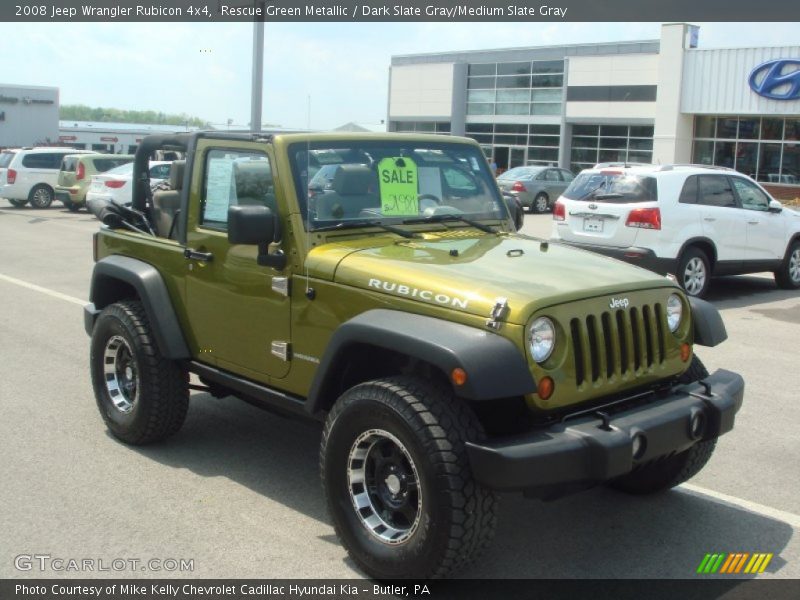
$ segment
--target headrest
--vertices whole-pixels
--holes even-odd
[[[260,198],[271,191],[272,180],[270,166],[266,160],[254,160],[234,163],[235,167],[234,175],[235,179],[237,198],[247,197]]]
[[[185,165],[185,160],[176,160],[172,162],[170,170],[170,186],[172,190],[181,190],[183,184]]]
[[[368,166],[362,165],[342,165],[336,172],[332,184],[332,189],[337,193],[341,195],[365,195],[369,193],[370,187],[376,184],[376,174],[372,172]]]

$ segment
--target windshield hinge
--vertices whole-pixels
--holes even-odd
[[[284,361],[288,361],[290,352],[290,344],[285,341],[272,341],[271,346],[271,353],[275,356],[279,358]]]
[[[289,277],[273,277],[271,287],[273,292],[275,292],[287,298],[290,294]]]

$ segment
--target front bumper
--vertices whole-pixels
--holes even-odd
[[[85,194],[86,190],[79,187],[66,187],[56,186],[54,190],[55,194],[55,199],[64,203],[69,203],[81,205],[85,202]]]
[[[568,419],[548,428],[509,439],[490,441],[486,443],[466,443],[473,474],[476,480],[486,487],[502,491],[523,490],[534,496],[546,497],[586,488],[628,473],[637,465],[687,449],[699,441],[713,439],[733,429],[735,415],[743,401],[744,381],[738,374],[724,370],[719,370],[704,380],[709,392],[699,383],[677,387],[667,395],[638,406],[612,414],[610,409],[606,410],[606,422],[597,412]],[[635,436],[644,436],[644,447],[637,458],[633,457]],[[700,433],[693,433],[691,424],[697,414],[704,424]]]

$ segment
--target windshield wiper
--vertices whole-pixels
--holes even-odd
[[[593,196],[593,195],[608,184],[604,181],[588,192],[576,199],[579,201],[581,201]]]
[[[482,231],[489,233],[498,233],[495,229],[489,226],[474,220],[455,214],[450,213],[446,214],[432,215],[424,217],[404,220],[402,224],[424,223],[448,221],[454,220],[463,222]]]
[[[334,225],[319,227],[315,228],[314,231],[329,231],[368,226],[377,227],[384,230],[409,239],[421,237],[419,234],[405,230],[400,228],[385,224],[378,220],[363,219],[359,220],[342,221]]]

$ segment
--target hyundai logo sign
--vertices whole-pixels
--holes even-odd
[[[758,94],[764,97],[776,100],[789,100],[800,99],[800,59],[778,59],[766,62],[756,67],[749,75],[748,82],[751,89]]]

